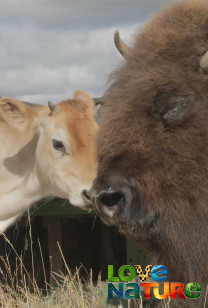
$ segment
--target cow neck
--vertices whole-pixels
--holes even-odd
[[[47,190],[38,178],[36,168],[35,151],[37,144],[38,138],[38,134],[35,134],[32,139],[28,142],[14,155],[10,157],[9,156],[4,159],[0,168],[4,171],[2,172],[3,176],[0,180],[0,208],[1,212],[0,223],[0,231],[2,231],[2,227],[4,228],[7,223],[10,224],[13,218],[18,216],[22,212],[26,210],[32,203],[38,200],[47,196]]]

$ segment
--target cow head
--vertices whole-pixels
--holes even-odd
[[[32,135],[33,149],[28,155],[34,156],[34,173],[36,174],[41,190],[45,190],[45,195],[55,195],[60,197],[69,199],[72,204],[77,206],[84,207],[85,205],[82,194],[82,190],[90,188],[92,182],[96,175],[96,158],[95,139],[97,128],[94,118],[95,114],[94,109],[94,102],[84,91],[76,90],[71,99],[62,102],[55,105],[49,102],[49,107],[45,106],[34,106],[12,99],[5,98],[1,99],[1,112],[0,114],[4,121],[16,130],[20,132],[20,135],[26,136],[30,135],[29,140]]]

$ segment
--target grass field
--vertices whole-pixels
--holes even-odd
[[[94,285],[92,279],[91,274],[85,284],[81,280],[78,268],[76,273],[72,276],[64,258],[60,245],[57,243],[67,270],[67,274],[50,272],[53,278],[56,282],[56,287],[50,285],[46,280],[46,275],[45,278],[45,285],[44,289],[40,289],[37,285],[35,278],[35,272],[32,273],[32,277],[28,272],[22,261],[22,258],[17,254],[15,249],[11,242],[3,235],[5,239],[10,245],[16,255],[16,263],[15,276],[14,273],[14,269],[11,268],[8,256],[1,257],[1,261],[2,261],[6,270],[6,274],[0,268],[0,272],[3,278],[0,287],[0,308],[12,308],[17,307],[26,308],[24,307],[43,308],[64,307],[71,308],[99,308],[103,307],[101,303],[101,296],[102,292],[99,284]],[[42,262],[42,268],[45,276],[45,269],[44,262]],[[40,246],[40,252],[42,253]]]
[[[103,299],[107,300],[107,287],[103,288],[103,284],[99,276],[97,284],[93,283],[92,273],[90,273],[87,280],[83,282],[80,276],[80,267],[73,276],[64,257],[62,250],[58,242],[57,244],[66,270],[66,274],[51,272],[50,275],[57,284],[51,285],[49,284],[46,278],[46,273],[40,242],[38,239],[40,253],[42,262],[40,265],[42,269],[44,277],[44,288],[39,288],[35,279],[36,275],[33,265],[33,270],[29,273],[22,260],[22,257],[18,255],[13,245],[5,235],[2,235],[13,251],[16,256],[16,268],[11,268],[8,256],[0,257],[1,262],[4,266],[4,271],[0,268],[1,281],[0,286],[0,308],[7,308],[59,308],[107,308],[107,305],[103,305]],[[188,300],[183,301],[179,304],[172,300],[161,300],[157,302],[152,301],[144,302],[141,295],[140,300],[130,300],[123,306],[118,303],[108,305],[109,308],[119,307],[132,308],[177,308],[181,307],[188,308],[192,308],[192,303]],[[30,219],[28,216],[29,224],[30,247],[31,251],[32,265],[34,264],[34,257],[32,240],[31,235],[31,228]],[[204,308],[208,307],[207,300],[207,292],[203,303],[196,307]],[[182,306],[181,304],[186,304]]]

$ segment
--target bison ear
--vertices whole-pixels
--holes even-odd
[[[34,110],[29,106],[22,102],[16,99],[6,97],[2,97],[0,100],[0,117],[7,123],[11,126],[18,130],[22,131],[31,126],[34,122],[34,121],[36,114]]]
[[[95,104],[93,100],[87,93],[82,90],[77,90],[73,93],[72,98],[73,99],[81,100],[87,103],[91,108],[95,107]]]
[[[185,121],[188,117],[190,108],[194,100],[194,99],[192,95],[179,95],[161,94],[160,96],[156,98],[154,104],[151,109],[151,113],[154,117],[162,119],[165,127],[176,125],[181,123]]]

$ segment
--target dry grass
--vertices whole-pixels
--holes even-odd
[[[85,284],[81,282],[78,269],[74,276],[54,273],[51,273],[57,282],[57,287],[50,286],[47,282],[44,290],[38,288],[34,278],[35,275],[31,278],[21,262],[21,258],[17,259],[18,270],[20,271],[20,279],[11,274],[12,272],[10,265],[7,258],[2,258],[7,272],[7,278],[9,275],[10,282],[0,284],[0,304],[1,308],[10,308],[19,307],[24,308],[28,307],[37,308],[56,308],[60,307],[67,308],[99,308],[103,307],[101,303],[101,290],[100,285],[94,286],[91,276]],[[26,281],[29,281],[30,287],[27,285]]]
[[[6,271],[3,271],[0,267],[0,273],[2,277],[2,281],[0,284],[0,307],[3,308],[60,308],[104,308],[101,302],[102,292],[100,285],[94,285],[92,279],[92,274],[90,274],[89,278],[84,284],[80,277],[78,269],[74,275],[72,275],[66,263],[59,243],[57,243],[65,265],[67,270],[67,274],[50,272],[56,282],[57,286],[55,287],[49,285],[46,279],[45,269],[40,242],[38,240],[42,264],[45,285],[44,289],[38,288],[35,278],[32,243],[31,230],[31,225],[29,219],[30,235],[30,243],[32,259],[32,272],[31,276],[23,263],[22,257],[18,255],[13,245],[3,233],[2,235],[13,251],[16,256],[16,269],[12,269],[10,265],[8,256],[0,257]]]
[[[101,284],[94,285],[92,279],[92,273],[89,277],[88,281],[84,284],[80,281],[79,268],[73,277],[68,266],[67,269],[67,275],[52,272],[51,274],[57,282],[57,287],[50,286],[45,279],[45,286],[44,290],[38,288],[35,279],[35,273],[32,271],[32,277],[30,277],[22,261],[21,257],[17,256],[16,263],[17,265],[15,273],[19,273],[17,280],[17,275],[12,275],[12,271],[7,257],[1,259],[6,269],[7,280],[10,279],[9,283],[4,283],[0,284],[0,308],[7,308],[52,308],[102,308],[104,307],[101,301],[102,295]],[[164,308],[179,307],[174,305],[174,301],[170,301],[170,299],[161,301],[157,304],[151,303],[144,303],[141,296],[140,301],[128,301],[128,308]],[[59,245],[60,252],[65,264],[65,259]],[[112,308],[121,308],[121,306],[108,305]],[[205,302],[202,308],[207,307],[206,302],[207,298],[205,298]],[[0,272],[3,276],[4,274],[0,268]],[[10,242],[10,244],[13,250],[14,248]],[[45,271],[44,266],[43,262],[43,271]]]
[[[40,242],[38,239],[45,285],[44,289],[38,288],[35,278],[33,249],[32,242],[30,218],[29,219],[29,228],[31,254],[32,272],[30,275],[23,263],[22,258],[16,251],[14,246],[4,234],[2,235],[13,251],[16,256],[16,269],[12,269],[10,265],[8,256],[0,257],[0,259],[4,266],[6,272],[0,268],[0,272],[3,281],[0,284],[0,307],[3,308],[59,308],[105,308],[101,300],[103,295],[101,285],[101,278],[98,279],[98,284],[94,285],[92,278],[92,274],[91,272],[87,280],[83,285],[79,273],[79,268],[73,276],[68,266],[59,243],[57,243],[59,250],[66,268],[67,274],[50,272],[50,274],[56,282],[57,287],[50,286],[46,278],[46,272]],[[179,308],[179,306],[169,299],[160,301],[159,303],[152,302],[144,303],[141,295],[140,300],[131,300],[127,303],[128,308]],[[204,304],[200,307],[204,308],[208,307],[207,301],[208,299],[208,287],[207,287]],[[122,305],[109,305],[109,308],[122,308]]]
[[[28,307],[39,308],[44,308],[48,307],[52,308],[56,308],[60,307],[67,308],[71,307],[72,308],[99,308],[103,307],[100,300],[101,296],[101,290],[98,285],[96,288],[91,282],[83,285],[80,281],[78,272],[73,278],[73,280],[67,276],[62,276],[62,284],[55,288],[52,287],[47,295],[43,294],[42,290],[37,289],[33,292],[27,287],[25,278],[23,277],[22,281],[19,282],[19,285],[14,288],[10,286],[6,285],[0,285],[0,299],[2,308],[10,308],[19,307],[24,308]]]

